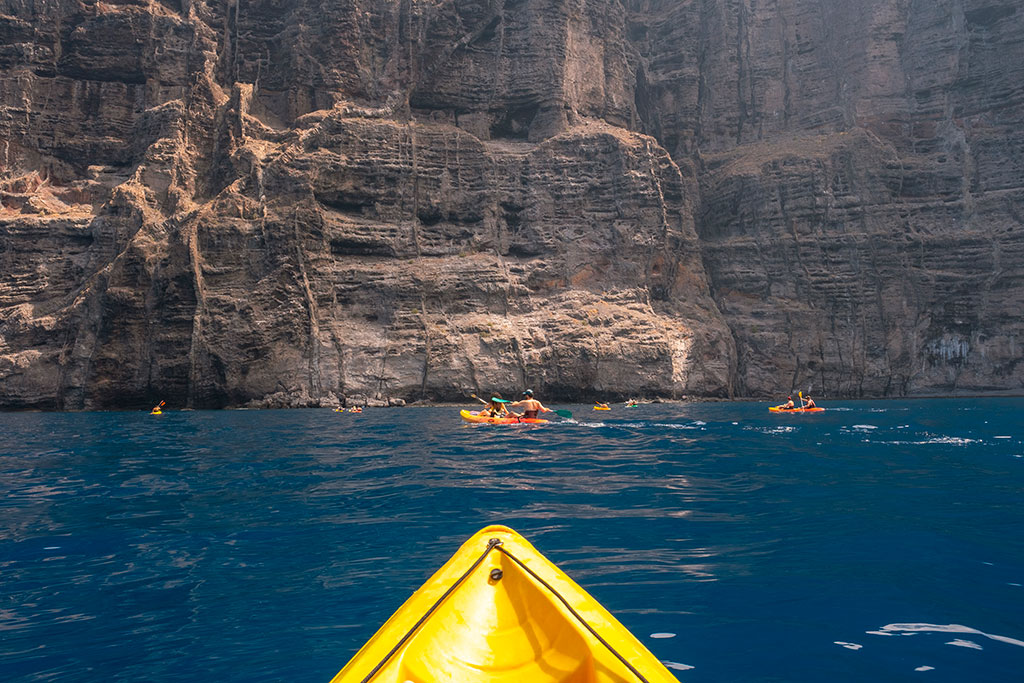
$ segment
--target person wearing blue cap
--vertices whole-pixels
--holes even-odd
[[[528,389],[523,392],[523,399],[509,404],[510,406],[515,407],[522,406],[524,410],[522,417],[529,419],[536,419],[541,412],[552,412],[539,401],[534,398],[532,390]]]

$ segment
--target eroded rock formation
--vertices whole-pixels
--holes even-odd
[[[144,407],[163,397],[173,406],[294,405],[460,399],[472,391],[532,387],[553,399],[758,395],[797,387],[828,395],[885,395],[1020,390],[1024,256],[1024,12],[1009,1],[821,0],[344,0],[338,3],[0,0],[0,408]]]

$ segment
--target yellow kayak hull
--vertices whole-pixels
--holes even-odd
[[[405,602],[334,678],[331,683],[407,683],[604,683],[621,682],[678,683],[677,679],[643,645],[602,606],[516,532],[504,526],[488,526],[469,539],[447,563]]]
[[[476,413],[461,409],[460,414],[463,420],[470,423],[491,424],[548,424],[549,420],[541,418],[494,417],[489,416]]]

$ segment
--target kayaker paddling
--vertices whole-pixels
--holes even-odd
[[[487,415],[491,417],[505,417],[514,415],[506,408],[507,401],[502,398],[500,393],[494,391],[489,402],[474,395],[472,396],[487,406],[476,414],[480,415]]]
[[[509,404],[511,407],[523,407],[524,411],[522,417],[529,419],[536,419],[541,412],[553,412],[544,406],[540,401],[535,399],[532,390],[528,389],[523,392],[523,399]]]
[[[800,408],[806,409],[815,408],[816,404],[810,396],[805,397],[801,397],[802,404]]]

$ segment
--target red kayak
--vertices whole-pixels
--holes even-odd
[[[465,421],[473,423],[500,424],[544,424],[549,423],[549,420],[537,418],[499,417],[491,417],[485,410],[480,414],[461,409],[460,414]]]

